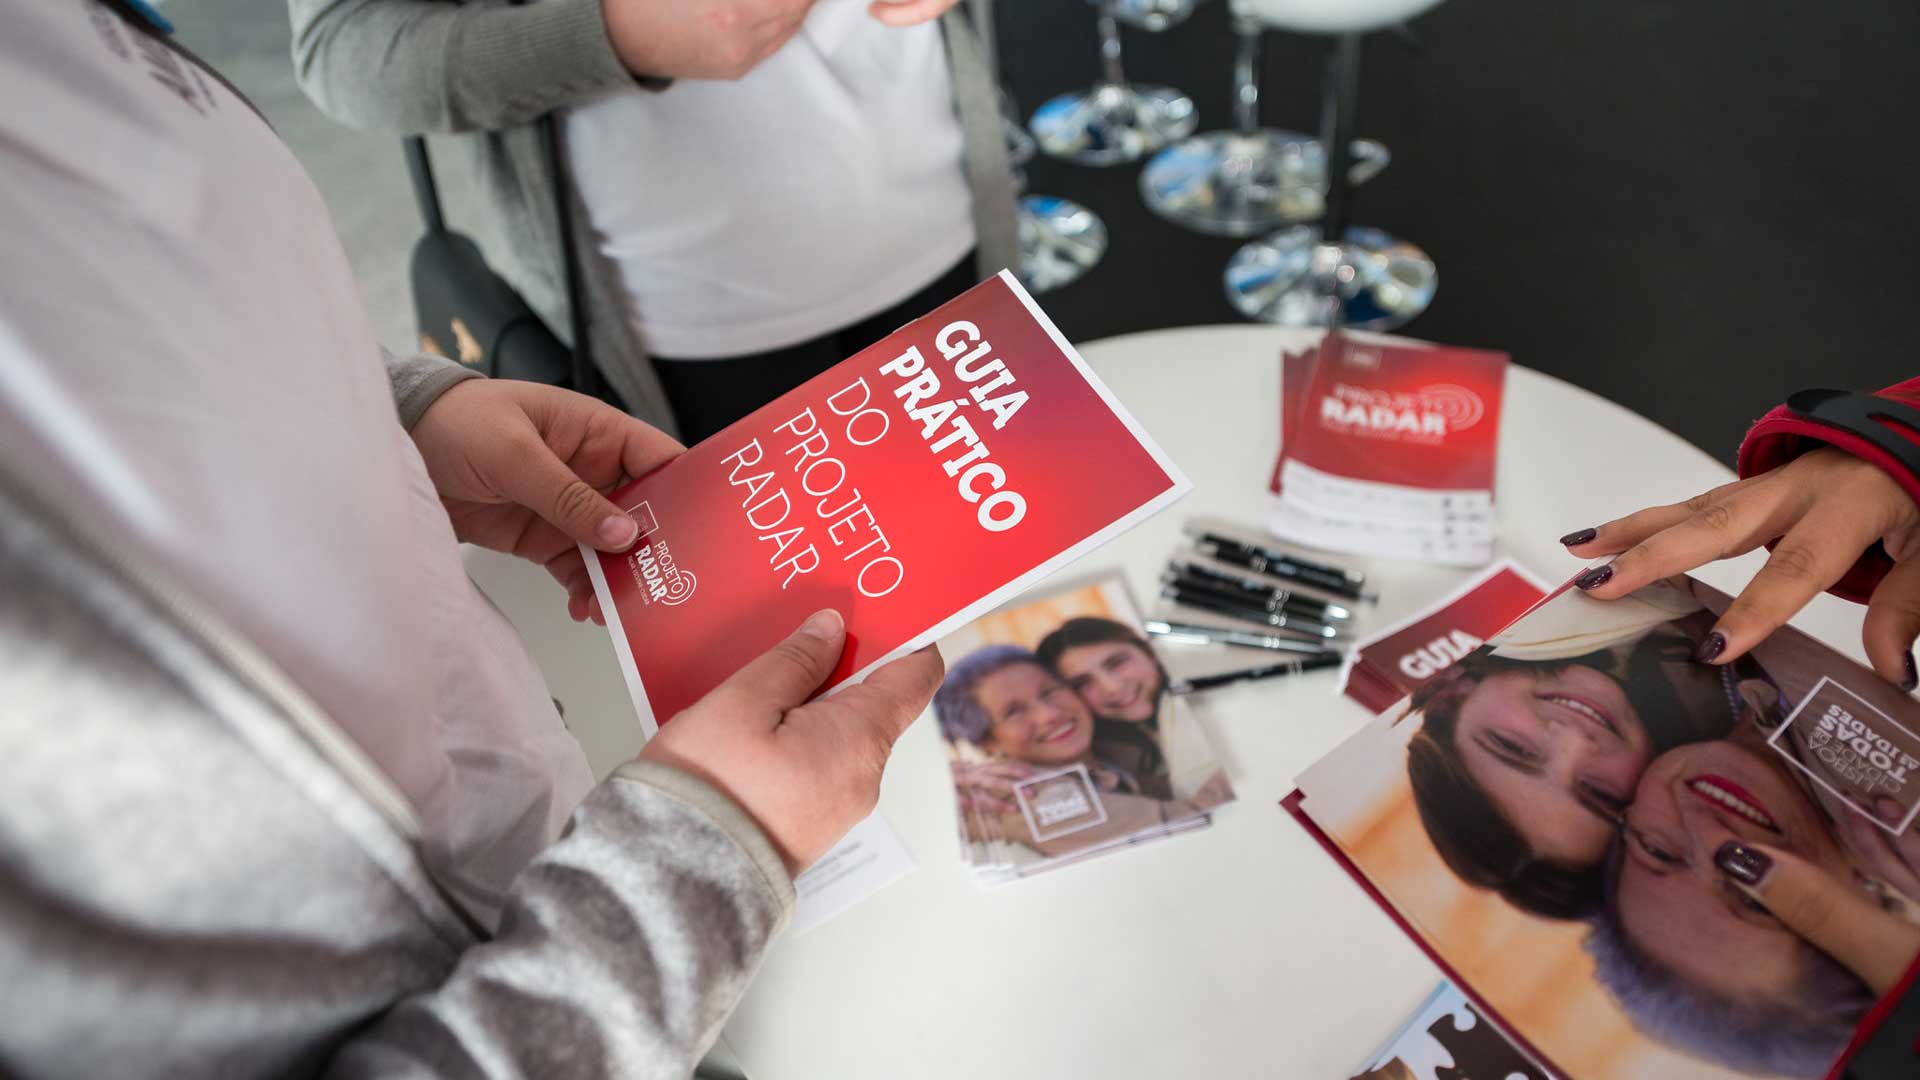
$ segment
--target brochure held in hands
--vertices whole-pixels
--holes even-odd
[[[584,552],[641,723],[649,733],[794,630],[811,612],[831,606],[846,618],[848,645],[826,691],[943,636],[1179,498],[1191,485],[1095,376],[1011,274],[1003,271],[610,495],[641,526],[637,544],[622,555]]]

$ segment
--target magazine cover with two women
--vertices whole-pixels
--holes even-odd
[[[1166,666],[1150,644],[1122,579],[1108,575],[1029,596],[968,624],[939,643],[948,672],[932,704],[948,754],[957,803],[963,853],[981,884],[996,884],[1096,854],[1206,825],[1211,811],[1234,798],[1226,774],[1191,709],[1173,692]]]
[[[1910,960],[1920,886],[1920,838],[1912,829],[1920,781],[1920,704],[1871,672],[1789,627],[1742,656],[1717,667],[1693,659],[1730,599],[1688,577],[1671,578],[1609,603],[1563,588],[1391,708],[1304,774],[1288,803],[1422,946],[1544,1063],[1570,1080],[1693,1079],[1734,1076],[1824,1077],[1847,1049],[1877,997],[1862,975],[1794,932],[1715,864],[1728,841],[1791,853],[1830,877],[1834,892],[1863,898],[1885,914],[1885,947]]]

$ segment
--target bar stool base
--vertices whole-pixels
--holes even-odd
[[[1046,102],[1035,113],[1029,125],[1043,153],[1082,165],[1107,166],[1133,162],[1191,134],[1197,125],[1196,109],[1188,96],[1170,87],[1107,83],[1085,91],[1060,95]]]
[[[1324,213],[1325,155],[1321,142],[1307,135],[1279,129],[1263,129],[1250,133],[1219,131],[1200,133],[1162,151],[1148,162],[1139,179],[1142,198],[1151,210],[1174,223],[1202,233],[1240,238],[1251,237],[1286,224],[1317,219]],[[1384,146],[1368,139],[1352,143],[1353,164],[1348,174],[1354,183],[1362,183],[1384,169],[1390,156]]]
[[[1019,276],[1032,293],[1042,293],[1067,285],[1083,276],[1105,256],[1109,241],[1105,224],[1093,211],[1073,201],[1048,195],[1025,195],[1019,201],[1017,224],[1020,253]]]
[[[1240,248],[1227,265],[1223,278],[1229,302],[1246,318],[1286,326],[1306,327],[1327,325],[1328,275],[1337,278],[1344,328],[1381,331],[1397,328],[1426,310],[1437,288],[1437,268],[1424,251],[1377,229],[1349,227],[1343,245],[1321,247],[1319,224],[1290,226]]]

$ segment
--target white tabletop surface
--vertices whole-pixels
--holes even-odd
[[[953,800],[935,724],[926,715],[902,738],[886,773],[880,807],[919,863],[913,873],[817,929],[780,939],[725,1031],[725,1042],[751,1080],[947,1077],[1345,1077],[1408,1015],[1439,977],[1430,963],[1278,806],[1298,773],[1363,723],[1364,711],[1336,694],[1332,671],[1211,691],[1198,706],[1239,795],[1209,828],[982,892],[960,863]],[[1135,334],[1083,345],[1086,360],[1196,484],[1192,495],[1066,572],[1119,567],[1144,603],[1187,518],[1205,515],[1258,527],[1278,441],[1278,352],[1310,332],[1223,325]],[[1569,384],[1516,365],[1508,376],[1496,492],[1503,553],[1554,582],[1580,568],[1555,538],[1655,502],[1677,501],[1732,478],[1725,466],[1647,420]],[[567,623],[556,588],[538,570],[477,550],[468,557],[475,576],[523,631],[601,774],[641,743],[605,634]],[[1366,617],[1378,626],[1431,603],[1469,573],[1388,561],[1337,560],[1368,571],[1382,598]],[[1824,596],[1795,622],[1859,659],[1860,608]],[[1737,588],[1759,564],[1751,556],[1705,569],[1700,576],[1723,589]]]

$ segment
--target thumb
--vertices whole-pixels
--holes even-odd
[[[1875,671],[1905,691],[1912,692],[1920,681],[1912,650],[1916,636],[1920,636],[1920,553],[1896,563],[1878,584],[1871,596],[1863,624],[1863,640],[1868,657]]]
[[[823,609],[810,616],[794,633],[743,667],[722,684],[721,689],[782,713],[805,703],[816,693],[838,662],[845,644],[845,627],[843,618],[834,609]]]
[[[1877,996],[1882,996],[1898,985],[1920,949],[1920,928],[1882,909],[1851,882],[1840,881],[1817,866],[1790,853],[1756,844],[1728,841],[1715,852],[1715,864],[1733,886],[1760,904],[1795,933],[1852,972]]]
[[[543,441],[537,441],[530,452],[513,455],[497,480],[501,494],[516,504],[527,507],[578,543],[603,551],[618,553],[632,546],[638,535],[638,524],[559,459]]]
[[[913,721],[924,712],[944,677],[944,661],[936,648],[928,646],[879,667],[861,683],[845,692],[850,704],[856,705],[850,715],[889,748]]]

